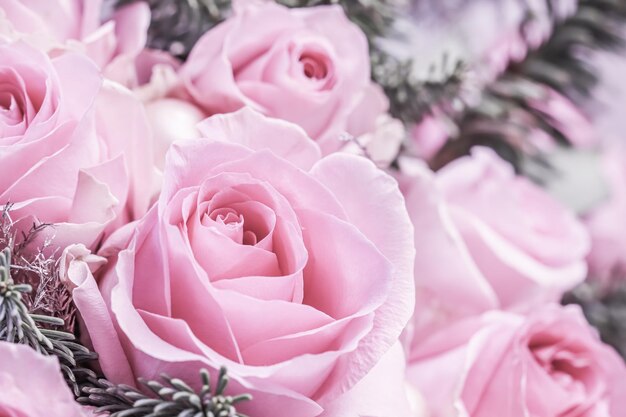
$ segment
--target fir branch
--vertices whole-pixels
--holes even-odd
[[[200,37],[206,32],[227,18],[231,9],[231,0],[145,0],[151,9],[151,20],[148,32],[148,39],[147,43],[150,48],[167,51],[174,56],[184,60]],[[108,0],[115,9],[140,0]]]
[[[370,40],[385,35],[395,20],[397,11],[398,0],[294,0],[275,0],[279,3],[292,8],[313,7],[323,5],[328,5],[337,4],[342,6],[349,19],[360,27]]]
[[[553,16],[557,23],[550,39],[538,49],[534,51],[521,63],[512,65],[508,72],[522,75],[535,81],[545,84],[576,101],[589,99],[598,80],[590,55],[598,51],[615,51],[623,48],[626,43],[624,32],[626,21],[626,3],[622,0],[579,0],[576,13],[562,21],[558,21],[558,16]],[[550,1],[546,0],[550,6]]]
[[[6,203],[0,216],[0,247],[11,249],[11,276],[16,283],[29,284],[32,288],[31,292],[23,293],[22,301],[30,312],[61,318],[65,322],[63,329],[73,334],[75,319],[75,308],[69,291],[59,278],[58,273],[58,264],[55,258],[57,250],[53,248],[52,243],[54,234],[47,232],[55,226],[44,223],[33,223],[27,231],[18,232],[22,227],[16,225],[11,217],[12,203]]]
[[[142,385],[155,396],[148,396],[133,387],[122,385],[115,385],[106,380],[90,378],[91,386],[82,388],[85,396],[79,398],[78,402],[84,405],[96,407],[96,412],[101,413],[105,412],[110,413],[111,417],[211,417],[246,417],[235,409],[236,404],[253,399],[250,394],[231,396],[224,395],[228,382],[228,376],[225,368],[221,368],[215,389],[212,388],[208,371],[204,370],[200,371],[202,386],[199,392],[194,390],[182,380],[162,375],[163,382],[139,380]]]
[[[95,377],[95,373],[81,365],[96,359],[97,355],[81,345],[75,342],[76,338],[73,334],[54,329],[63,327],[64,321],[58,318],[42,315],[30,314],[23,301],[24,295],[32,292],[32,287],[28,284],[16,284],[11,273],[11,248],[5,248],[0,254],[0,340],[12,343],[24,344],[29,346],[41,354],[58,358],[66,381],[76,396],[80,395],[80,386],[87,377]]]
[[[523,173],[523,167],[535,164],[546,165],[541,153],[527,138],[534,132],[542,131],[559,143],[565,145],[569,144],[567,135],[558,128],[558,124],[550,116],[539,111],[533,103],[540,101],[552,90],[579,104],[592,98],[592,92],[597,80],[591,57],[596,51],[617,50],[626,44],[623,34],[626,27],[626,3],[622,0],[580,0],[577,11],[568,18],[554,14],[552,20],[555,26],[551,37],[519,63],[511,63],[502,75],[484,88],[479,101],[452,116],[457,125],[459,134],[448,142],[430,164],[436,170],[454,159],[468,153],[473,146],[482,145],[491,147]],[[523,160],[532,162],[524,165]],[[551,7],[551,0],[546,0]]]
[[[375,48],[372,52],[372,79],[383,88],[390,102],[390,114],[408,125],[420,122],[426,115],[431,114],[433,110],[440,109],[447,114],[454,114],[464,107],[464,103],[462,99],[469,68],[461,61],[450,62],[447,54],[443,55],[441,65],[432,64],[427,77],[421,79],[415,76],[413,60],[401,60],[387,53],[383,50]]]

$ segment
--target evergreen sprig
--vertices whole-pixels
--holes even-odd
[[[397,1],[389,0],[275,0],[279,3],[292,8],[313,7],[323,5],[331,5],[336,4],[342,6],[347,16],[364,31],[370,40],[384,35],[393,23],[396,17]]]
[[[224,20],[229,15],[231,8],[231,0],[146,0],[151,10],[151,21],[149,26],[147,43],[150,48],[164,50],[181,59],[185,59],[199,38],[207,31]],[[121,7],[139,0],[108,0],[116,7]]]
[[[209,372],[204,369],[200,371],[202,386],[200,391],[196,391],[180,379],[170,377],[164,374],[162,376],[163,382],[138,380],[154,396],[148,396],[133,387],[122,385],[115,385],[104,379],[90,378],[91,386],[83,388],[84,396],[78,399],[80,404],[96,407],[96,412],[103,413],[110,413],[111,417],[246,417],[235,409],[236,404],[253,399],[250,394],[227,396],[225,392],[229,379],[225,368],[221,368],[215,388],[212,388]]]
[[[463,103],[458,99],[462,96],[468,70],[467,66],[461,61],[450,62],[445,53],[440,65],[431,65],[428,75],[422,78],[416,77],[414,69],[414,61],[399,59],[381,49],[374,49],[371,54],[372,62],[372,79],[383,88],[390,102],[390,114],[408,125],[419,122],[427,115],[431,113],[436,109],[441,110],[448,114],[454,114],[459,110],[457,106]]]
[[[606,50],[618,50],[626,44],[624,33],[626,22],[626,3],[622,0],[579,0],[576,13],[561,21],[554,17],[557,23],[549,40],[536,50],[531,52],[525,60],[510,67],[509,72],[522,75],[528,78],[547,85],[574,100],[578,101],[589,99],[598,80],[591,53]],[[549,6],[555,0],[546,0]]]
[[[562,145],[569,145],[566,132],[561,131],[558,122],[538,109],[534,103],[545,100],[552,90],[580,105],[592,98],[593,87],[598,83],[593,64],[593,53],[622,48],[626,42],[623,34],[626,27],[626,3],[622,0],[580,0],[576,12],[566,19],[556,15],[550,17],[554,24],[553,33],[546,42],[534,51],[530,51],[524,61],[511,63],[504,73],[491,83],[485,86],[477,103],[466,107],[462,111],[452,115],[459,133],[448,142],[430,164],[435,170],[462,155],[467,154],[473,146],[480,145],[491,147],[523,173],[524,166],[545,165],[546,161],[541,153],[527,138],[535,132],[543,132]],[[550,0],[546,0],[549,11],[556,13]]]
[[[76,338],[73,334],[58,330],[54,328],[63,328],[64,320],[44,315],[30,314],[23,300],[24,295],[32,292],[32,287],[28,284],[19,284],[14,282],[11,272],[11,250],[8,246],[0,254],[0,340],[12,343],[24,344],[29,346],[41,354],[58,358],[66,381],[76,396],[80,395],[80,386],[86,378],[96,376],[94,372],[82,366],[98,357],[93,353],[83,346],[75,342]]]

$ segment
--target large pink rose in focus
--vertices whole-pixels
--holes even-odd
[[[370,86],[370,68],[367,40],[359,28],[348,20],[340,6],[325,6],[291,9],[269,2],[265,4],[240,2],[232,17],[203,36],[195,46],[180,72],[188,92],[207,114],[226,113],[248,106],[269,116],[287,120],[303,127],[309,136],[317,140],[325,153],[335,151],[345,144],[340,138],[344,132],[355,135],[362,132],[351,132],[348,128],[359,130],[350,120],[354,109],[360,105],[364,96],[377,93]],[[358,118],[362,123],[371,123],[380,115],[369,113],[381,111],[375,106],[362,106],[365,113]]]
[[[0,415],[4,416],[29,417],[78,417],[87,416],[88,412],[84,410],[74,401],[74,397],[64,381],[58,361],[54,358],[41,356],[28,346],[0,342],[0,354],[3,358],[0,362]]]
[[[21,42],[0,44],[0,178],[0,205],[12,203],[11,217],[28,228],[36,221],[56,224],[53,228],[45,229],[55,234],[55,247],[62,247],[71,243],[82,243],[93,249],[104,234],[146,213],[153,191],[152,164],[144,159],[144,152],[151,153],[151,140],[142,106],[122,87],[102,79],[97,67],[85,57],[74,53],[67,53],[52,59],[42,52]]]
[[[590,327],[578,307],[564,307],[553,305],[537,310],[527,317],[510,313],[492,312],[474,320],[468,320],[443,331],[420,347],[419,354],[409,366],[408,379],[411,384],[421,389],[432,417],[464,416],[481,417],[503,416],[512,417],[534,416],[567,417],[622,417],[626,409],[626,368],[623,361],[614,350],[600,341],[595,330]]]
[[[170,149],[164,171],[164,185],[159,201],[137,225],[114,235],[100,254],[106,256],[122,249],[109,263],[96,284],[84,255],[70,254],[67,278],[75,287],[73,294],[106,376],[115,382],[134,383],[134,377],[156,378],[161,371],[194,382],[201,366],[214,371],[224,364],[230,371],[233,392],[250,391],[255,399],[241,410],[253,416],[397,416],[409,413],[402,374],[405,362],[398,338],[413,311],[413,231],[397,182],[363,157],[339,153],[321,159],[319,147],[297,126],[244,109],[236,113],[211,117],[199,127],[207,139],[178,142]],[[383,391],[389,394],[383,399],[375,394]],[[361,401],[366,396],[378,401]]]

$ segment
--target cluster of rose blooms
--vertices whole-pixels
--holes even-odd
[[[419,159],[398,155],[404,136],[404,125],[388,115],[388,102],[380,87],[371,82],[367,38],[338,5],[289,10],[270,1],[235,1],[233,15],[200,38],[185,63],[145,46],[151,10],[141,1],[119,8],[103,21],[98,0],[0,0],[0,202],[13,204],[11,214],[18,227],[45,221],[60,267],[60,277],[70,289],[79,314],[82,339],[99,354],[99,368],[111,383],[136,385],[137,378],[156,379],[164,372],[193,384],[201,367],[215,375],[222,365],[229,369],[231,393],[249,392],[254,398],[238,410],[253,417],[461,416],[482,417],[620,417],[626,415],[626,365],[611,348],[603,344],[577,307],[559,306],[561,295],[586,279],[591,241],[586,225],[570,211],[486,148],[477,148],[434,173]],[[85,416],[93,411],[79,407],[64,382],[56,359],[40,356],[26,347],[0,343],[0,414],[33,417]],[[422,134],[437,135],[436,129],[421,129]]]

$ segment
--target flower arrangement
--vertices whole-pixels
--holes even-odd
[[[451,2],[420,0],[0,0],[0,354],[0,415],[27,417],[256,417],[285,416],[308,417],[626,417],[626,193],[622,69],[626,67],[626,3],[615,0],[470,0]]]

